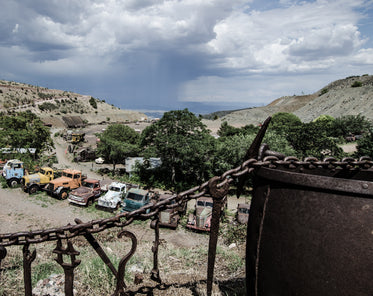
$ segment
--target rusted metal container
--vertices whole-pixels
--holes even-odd
[[[338,296],[373,295],[373,170],[321,169],[291,169],[279,166],[273,169],[262,167],[255,172],[254,191],[249,218],[246,257],[247,295],[293,295],[312,296],[319,295]]]

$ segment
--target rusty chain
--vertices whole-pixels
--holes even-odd
[[[0,247],[4,247],[12,245],[27,245],[62,239],[70,239],[80,235],[97,233],[113,227],[124,227],[129,225],[135,220],[146,220],[154,217],[161,211],[168,209],[177,207],[190,200],[195,199],[209,193],[209,181],[181,193],[172,195],[168,198],[158,202],[149,204],[139,209],[132,212],[125,212],[109,218],[101,219],[79,224],[68,224],[64,227],[23,232],[0,234]],[[216,177],[218,182],[215,181],[217,189],[228,186],[238,177],[248,174],[261,167],[266,167],[275,168],[279,166],[285,167],[291,169],[303,168],[308,169],[322,168],[331,170],[336,169],[353,170],[370,169],[373,165],[373,161],[368,157],[362,157],[358,160],[353,158],[345,158],[340,161],[331,157],[321,160],[311,157],[300,160],[294,157],[282,157],[277,154],[272,154],[267,152],[267,156],[260,160],[252,158],[246,161],[240,166],[234,169],[228,170],[219,177]]]

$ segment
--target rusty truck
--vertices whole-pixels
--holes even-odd
[[[58,178],[52,180],[42,189],[52,196],[55,196],[63,200],[67,198],[69,194],[69,191],[77,188],[82,186],[82,181],[88,177],[82,174],[82,172],[78,170],[68,169],[62,170],[62,176]]]
[[[96,179],[95,179],[88,178],[83,181],[82,182],[82,186],[79,187],[71,191],[69,195],[68,200],[70,203],[85,206],[91,205],[101,194],[102,193],[100,181]]]

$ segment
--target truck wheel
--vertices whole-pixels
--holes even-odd
[[[19,180],[15,178],[13,178],[8,181],[8,185],[13,188],[17,186],[19,184]]]
[[[59,198],[62,200],[64,200],[68,197],[68,193],[67,189],[62,189],[59,194]]]
[[[93,200],[91,199],[89,199],[87,203],[87,206],[91,206],[93,204]]]
[[[38,190],[38,186],[34,185],[29,188],[29,192],[28,192],[30,195],[36,193]]]

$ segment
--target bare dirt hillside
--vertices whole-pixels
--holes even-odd
[[[0,80],[0,111],[4,113],[20,112],[29,110],[39,116],[45,123],[53,125],[55,127],[66,127],[61,117],[66,116],[80,116],[82,120],[88,123],[95,124],[103,122],[131,122],[146,119],[146,115],[137,111],[124,110],[109,104],[102,100],[87,95],[83,95],[67,91],[58,90],[21,83],[8,81]]]
[[[280,97],[264,107],[250,108],[232,112],[216,120],[215,125],[220,126],[221,122],[226,121],[231,125],[238,127],[249,124],[261,124],[267,117],[279,112],[286,112],[293,113],[299,117],[303,122],[309,122],[321,115],[330,115],[336,118],[345,115],[363,115],[368,119],[373,120],[373,75],[364,75],[362,76],[353,76],[332,82],[320,90],[309,95]]]

